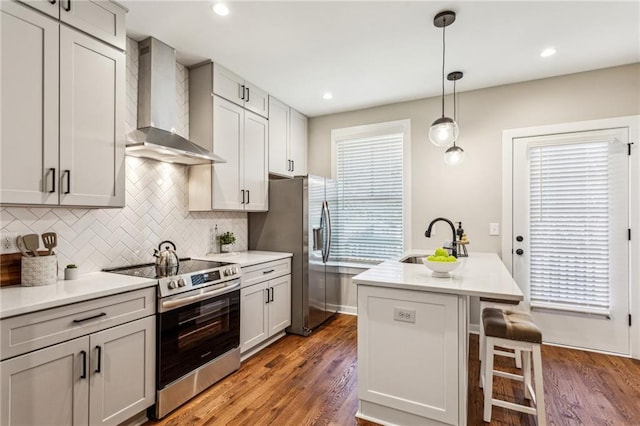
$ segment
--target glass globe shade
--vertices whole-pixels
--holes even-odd
[[[441,147],[450,146],[458,138],[459,130],[457,123],[450,118],[446,117],[442,117],[433,122],[433,123],[429,130],[429,138],[434,145]]]
[[[463,162],[465,154],[463,149],[456,145],[450,147],[445,151],[444,160],[447,165],[457,165]]]

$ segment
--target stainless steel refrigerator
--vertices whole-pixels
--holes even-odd
[[[292,265],[291,310],[292,322],[287,331],[294,334],[307,335],[337,312],[339,292],[339,275],[336,268],[331,266],[331,249],[336,221],[331,215],[331,210],[336,206],[337,194],[335,182],[327,178],[310,175],[291,179],[272,179],[269,183],[269,211],[264,213],[249,213],[249,249],[254,250],[293,252]]]

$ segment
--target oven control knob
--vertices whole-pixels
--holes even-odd
[[[177,281],[178,287],[184,287],[186,284],[185,280],[183,278],[179,278],[178,283]]]
[[[175,280],[171,280],[170,282],[169,280],[168,287],[170,289],[175,289],[178,285]]]
[[[239,267],[235,266],[233,268],[233,272],[234,274],[238,274],[239,272]]]
[[[229,276],[233,274],[232,270],[231,269],[227,267],[224,271],[224,275],[227,276]]]

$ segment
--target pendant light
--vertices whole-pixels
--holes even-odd
[[[445,151],[444,160],[447,165],[457,165],[463,162],[465,154],[463,149],[456,145],[456,140],[454,140],[452,145]],[[454,118],[454,123],[457,117],[456,96],[456,81],[463,77],[463,73],[459,71],[455,71],[448,74],[446,78],[450,81],[453,81],[454,86],[453,90]]]
[[[455,21],[456,15],[453,11],[442,11],[435,16],[433,22],[435,26],[442,29],[442,42],[443,46],[442,53],[442,116],[433,122],[429,130],[429,138],[434,145],[442,147],[449,146],[457,139],[459,129],[457,123],[449,117],[445,117],[444,112],[444,95],[445,61],[445,28],[450,25]]]

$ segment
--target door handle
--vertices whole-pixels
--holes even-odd
[[[58,0],[49,0],[49,3],[53,5],[57,3],[55,2]]]
[[[273,302],[274,300],[274,288],[272,287],[270,287],[271,296],[270,297],[270,302]]]
[[[71,10],[71,0],[68,0],[67,2],[67,6],[63,8],[68,12],[72,11]]]
[[[67,184],[67,188],[65,192],[63,193],[67,194],[70,194],[71,191],[70,186],[70,170],[65,170],[63,174],[66,175]]]
[[[522,237],[524,236],[519,235],[516,237],[516,241],[521,242],[522,242],[524,238]]]
[[[51,173],[51,177],[52,177],[51,181],[51,185],[52,189],[48,192],[51,193],[55,193],[56,189],[56,168],[50,168],[49,170]]]
[[[515,253],[520,256],[524,254],[524,250],[522,249],[517,249]]]
[[[241,190],[242,200],[242,202],[240,203],[245,204],[245,190]]]
[[[266,299],[265,303],[268,304],[270,300],[269,288],[267,288],[265,289],[266,293]]]
[[[82,349],[81,354],[83,358],[82,364],[83,363],[82,371],[82,375],[79,377],[82,379],[86,379],[87,377],[87,352],[83,350]]]
[[[250,98],[250,88],[248,87],[246,87],[246,97],[245,101],[248,102],[249,102]]]
[[[101,371],[101,360],[102,350],[100,345],[96,346],[97,354],[97,366],[95,372],[96,373],[100,373]]]
[[[295,170],[295,160],[291,160],[292,166],[292,167],[291,171],[294,172]]]
[[[245,85],[241,85],[240,87],[239,85],[239,95],[240,99],[244,100],[245,98]]]
[[[250,191],[248,190],[246,190],[247,196],[247,200],[246,204],[250,204]]]

